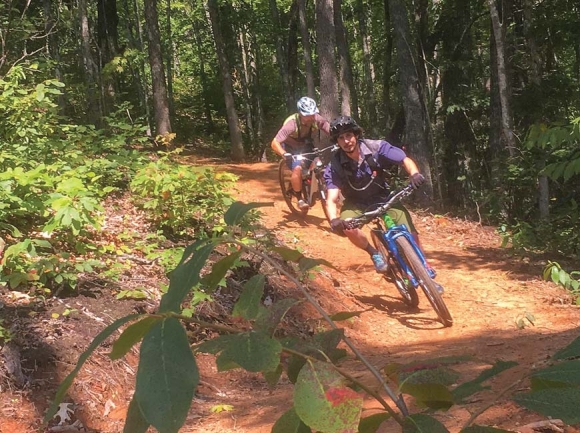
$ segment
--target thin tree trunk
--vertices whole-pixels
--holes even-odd
[[[171,0],[166,0],[166,52],[167,74],[167,88],[169,107],[170,118],[174,118],[175,114],[174,102],[173,87],[173,73],[174,51],[172,34],[171,19]]]
[[[98,0],[97,4],[98,8],[97,31],[97,41],[99,49],[99,70],[101,70],[118,55],[119,50],[118,41],[118,26],[119,20],[117,10],[117,0]],[[117,85],[115,77],[102,77],[103,84],[102,89],[103,112],[108,113],[116,104]]]
[[[367,16],[365,4],[362,0],[357,0],[358,19],[362,50],[363,52],[363,59],[362,63],[363,67],[364,97],[364,108],[363,112],[366,116],[368,128],[375,129],[377,128],[377,119],[376,98],[374,92],[374,67],[371,56],[370,38],[367,27]]]
[[[312,53],[310,41],[310,36],[306,18],[306,11],[305,0],[298,0],[299,18],[299,25],[301,37],[305,68],[307,91],[308,96],[315,99],[315,90],[314,75],[312,61]]]
[[[55,65],[54,70],[55,78],[62,83],[63,77],[60,64],[61,60],[58,39],[58,34],[56,31],[56,23],[52,9],[52,0],[44,0],[45,28],[45,32],[47,36],[46,48],[47,56],[53,60]],[[58,99],[59,113],[64,114],[65,108],[65,93],[58,95]]]
[[[297,95],[297,86],[299,69],[298,64],[298,24],[299,18],[297,0],[293,0],[289,14],[289,26],[287,50],[287,55],[288,61],[287,65],[289,76],[290,91],[292,102],[293,103],[303,95]]]
[[[207,4],[209,16],[214,38],[215,46],[220,67],[222,82],[222,86],[226,108],[228,125],[232,149],[232,158],[235,162],[243,160],[245,156],[242,139],[237,113],[235,107],[233,88],[229,65],[225,51],[220,25],[217,2],[216,0],[208,0]]]
[[[248,47],[246,41],[246,36],[245,34],[246,30],[243,24],[238,31],[238,44],[241,55],[241,59],[242,63],[241,68],[242,72],[242,81],[245,107],[246,111],[246,125],[250,138],[252,144],[256,143],[256,132],[254,128],[253,122],[252,97],[250,87],[251,89],[251,81],[248,60],[249,56],[248,51]]]
[[[357,99],[353,80],[351,62],[348,46],[347,37],[342,18],[342,0],[333,0],[334,16],[334,22],[336,30],[336,39],[340,77],[341,107],[342,114],[350,116],[353,112],[358,114]]]
[[[148,0],[144,2],[145,4],[145,14],[146,28],[149,42],[148,46],[149,60],[151,70],[154,112],[156,128],[156,136],[165,136],[172,132],[170,118],[165,73],[161,48],[157,8],[157,0]]]
[[[80,27],[80,38],[82,57],[82,63],[85,76],[85,81],[87,92],[87,115],[90,121],[98,127],[102,124],[102,110],[100,105],[100,101],[98,89],[98,81],[97,77],[98,73],[97,66],[94,60],[91,49],[91,42],[90,29],[87,11],[87,4],[86,0],[78,0],[78,8]]]
[[[201,37],[201,30],[199,21],[194,16],[193,21],[193,30],[197,54],[199,60],[198,65],[199,69],[199,73],[202,89],[202,93],[204,112],[207,126],[206,130],[208,134],[212,134],[215,128],[211,108],[211,98],[209,84],[205,66],[206,64],[205,54],[203,48],[203,43]]]
[[[276,56],[282,82],[287,108],[291,111],[295,109],[295,102],[291,94],[287,57],[284,48],[284,42],[282,32],[282,27],[279,16],[276,0],[269,0],[271,14],[274,25],[275,40],[276,46]]]
[[[384,58],[383,85],[383,106],[384,124],[387,130],[391,130],[392,125],[391,122],[391,105],[390,101],[391,81],[392,56],[393,48],[393,40],[391,28],[391,20],[389,11],[388,0],[384,0],[383,4],[384,6],[384,16],[386,47]]]
[[[431,150],[428,144],[428,127],[427,123],[425,105],[416,68],[416,57],[413,52],[408,21],[408,14],[403,0],[389,0],[389,10],[393,23],[399,68],[399,80],[404,103],[406,132],[405,137],[405,144],[411,158],[416,161],[421,172],[427,180],[427,191],[428,199],[432,198],[433,191],[430,166]],[[424,198],[422,202],[427,203]]]
[[[508,86],[508,80],[505,59],[504,29],[501,23],[496,5],[495,0],[488,0],[493,31],[495,42],[497,64],[491,66],[497,68],[498,78],[498,86],[501,110],[501,133],[504,145],[507,149],[510,156],[513,157],[515,154],[515,140],[512,123],[510,100]]]
[[[334,17],[332,0],[316,0],[316,26],[317,50],[319,62],[320,78],[320,92],[321,96],[320,105],[320,109],[321,115],[327,119],[332,119],[339,115],[339,104],[337,88],[337,75],[334,50],[335,44],[335,31],[333,23]]]

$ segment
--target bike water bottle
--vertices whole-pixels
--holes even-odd
[[[383,215],[383,220],[387,228],[388,229],[396,225],[393,219],[387,214]]]

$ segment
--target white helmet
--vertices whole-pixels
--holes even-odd
[[[297,107],[300,114],[304,116],[313,115],[319,112],[316,102],[311,98],[306,96],[299,99],[297,103]]]

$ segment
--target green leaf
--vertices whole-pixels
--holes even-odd
[[[283,367],[280,363],[276,369],[277,370],[265,372],[263,374],[266,381],[271,389],[273,389],[278,383],[281,376],[283,372]]]
[[[580,337],[575,338],[569,345],[555,353],[553,356],[554,359],[565,359],[577,357],[580,357]]]
[[[537,391],[546,388],[580,386],[580,360],[574,360],[565,362],[534,372],[531,376],[532,391]]]
[[[170,311],[177,312],[181,311],[180,305],[186,295],[191,288],[199,282],[200,274],[201,269],[205,264],[210,254],[215,247],[216,243],[205,240],[199,240],[186,248],[180,262],[174,271],[170,275],[170,284],[167,293],[163,295],[158,312],[165,312]]]
[[[449,432],[444,425],[434,418],[430,416],[422,414],[415,414],[405,418],[403,429],[403,433],[449,433]]]
[[[311,433],[312,431],[298,416],[293,406],[279,418],[275,423],[272,428],[271,433]]]
[[[278,325],[290,308],[300,302],[292,298],[286,298],[276,302],[268,308],[261,309],[254,324],[254,328],[259,331],[261,331],[268,335],[273,336],[274,333]]]
[[[284,260],[293,262],[297,262],[304,256],[302,253],[295,249],[291,249],[286,247],[272,247],[271,250],[279,254],[283,259]]]
[[[328,433],[334,433],[353,432],[357,430],[361,413],[363,401],[362,396],[347,386],[344,378],[340,375],[327,363],[315,361],[308,361],[299,374],[294,390],[294,406],[297,414],[310,428]]]
[[[185,421],[196,388],[199,382],[199,372],[188,341],[186,333],[180,322],[175,318],[167,318],[156,323],[145,337],[142,343],[134,397],[138,403],[144,419],[162,433],[176,433]]]
[[[130,403],[127,413],[123,433],[146,433],[150,425],[145,420],[134,397]]]
[[[416,399],[416,403],[420,406],[427,407],[438,410],[440,409],[445,410],[449,409],[453,404],[453,398],[451,393],[444,385],[436,383],[427,383],[417,384],[406,382],[401,386],[401,392],[411,395]]]
[[[486,380],[508,369],[518,365],[516,362],[512,361],[507,362],[501,361],[497,361],[494,366],[484,371],[475,379],[469,382],[462,384],[453,390],[452,393],[456,403],[460,402],[467,397],[483,389],[485,389],[479,385]]]
[[[282,349],[281,344],[277,341],[260,332],[250,331],[251,332],[236,335],[232,342],[222,352],[217,359],[218,370],[222,371],[233,363],[251,372],[266,372],[276,370],[280,362],[280,356]]]
[[[358,317],[365,312],[371,311],[375,307],[371,307],[365,310],[364,310],[349,312],[347,311],[336,313],[330,316],[330,318],[334,321],[342,321],[347,320],[353,317]]]
[[[161,319],[157,317],[147,317],[133,324],[126,328],[118,339],[114,343],[109,357],[113,360],[121,358],[137,343],[140,341],[149,330],[153,324]]]
[[[513,397],[515,401],[526,408],[540,413],[545,416],[561,420],[570,425],[580,423],[580,412],[578,409],[580,406],[580,388],[556,388],[552,389],[546,389],[535,392],[520,394]]]
[[[201,279],[202,284],[209,288],[210,290],[214,290],[222,280],[226,274],[231,268],[242,253],[242,251],[237,251],[221,259],[213,265],[212,270],[210,273],[202,278]]]
[[[204,353],[217,354],[236,341],[238,337],[235,335],[226,334],[210,340],[206,340],[197,346],[197,351]]]
[[[378,413],[366,417],[361,419],[358,428],[358,433],[376,433],[381,424],[385,421],[390,418],[390,414],[386,413]]]
[[[241,317],[245,319],[255,319],[258,315],[262,307],[261,301],[264,291],[265,277],[261,274],[256,274],[245,283],[241,294],[234,306],[232,315],[235,317]]]
[[[238,201],[234,202],[226,212],[224,216],[224,220],[226,224],[230,226],[237,225],[242,219],[246,213],[252,209],[256,208],[269,206],[273,206],[275,204],[273,202],[265,203],[250,203],[246,204]]]
[[[462,429],[460,433],[514,433],[511,431],[505,430],[492,427],[486,426],[473,425],[464,429]]]
[[[87,349],[81,354],[73,371],[63,380],[58,389],[54,400],[45,415],[44,422],[51,420],[58,410],[59,405],[64,397],[71,384],[83,365],[95,349],[120,327],[126,323],[142,316],[138,314],[134,314],[119,319],[108,326],[95,337]]]
[[[333,269],[342,272],[335,267],[329,262],[323,259],[315,259],[306,257],[302,257],[298,262],[299,268],[302,273],[317,266],[321,264]]]

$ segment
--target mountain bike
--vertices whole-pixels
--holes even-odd
[[[424,254],[418,246],[411,233],[405,225],[398,225],[386,214],[390,208],[404,198],[412,194],[414,190],[411,184],[396,192],[391,193],[386,202],[379,205],[376,209],[362,214],[361,216],[345,220],[346,228],[359,228],[368,223],[373,222],[374,226],[371,230],[371,238],[375,247],[388,265],[388,269],[384,275],[385,279],[393,281],[402,297],[405,304],[414,308],[420,304],[416,287],[420,286],[444,326],[449,327],[453,325],[453,320],[439,291],[441,286],[433,280],[435,273],[427,264]]]
[[[293,193],[291,182],[292,171],[288,166],[285,159],[282,159],[279,164],[279,179],[280,187],[285,201],[292,213],[302,218],[306,216],[310,208],[315,205],[317,200],[320,200],[325,216],[329,220],[326,207],[327,191],[325,183],[322,177],[325,166],[320,157],[326,149],[321,150],[314,148],[312,152],[292,155],[293,161],[313,160],[308,168],[302,167],[302,185],[300,197],[296,197]],[[298,207],[298,202],[301,198],[309,206],[303,209]],[[332,152],[338,149],[336,145],[328,149]]]

